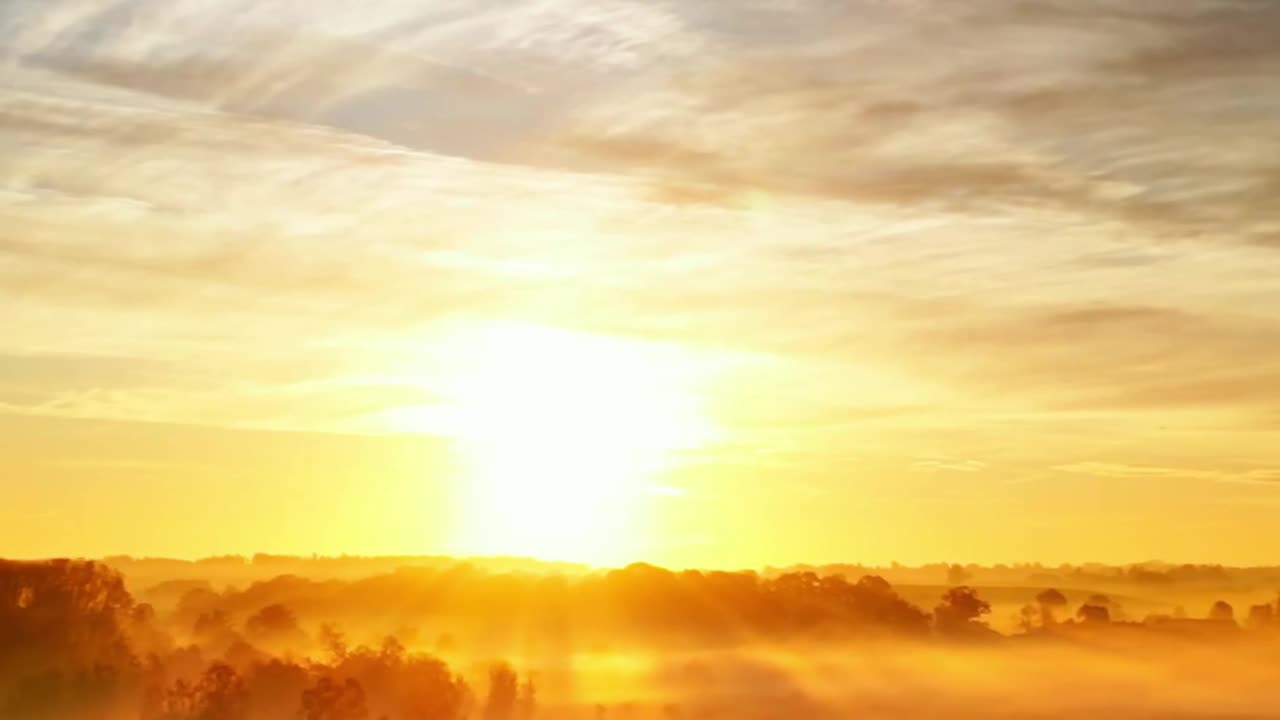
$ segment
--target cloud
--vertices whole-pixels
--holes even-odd
[[[752,359],[715,398],[741,425],[763,433],[879,433],[901,440],[909,428],[1048,428],[1092,412],[1111,418],[1176,411],[1218,427],[1266,413],[1277,389],[1274,252],[1280,225],[1270,198],[1280,175],[1274,3],[1201,1],[1136,7],[1127,2],[835,2],[703,4],[614,0],[590,9],[557,0],[422,3],[384,0],[358,10],[339,2],[99,2],[28,0],[0,8],[0,286],[10,332],[0,352],[145,359],[182,372],[153,372],[152,396],[118,396],[107,364],[85,365],[105,380],[63,390],[65,412],[128,406],[199,408],[186,384],[215,368],[246,393],[293,401],[291,385],[399,372],[429,353],[436,326],[459,319],[501,317],[663,340]],[[32,380],[4,390],[14,406],[46,402]],[[209,416],[279,417],[249,401]],[[333,389],[334,409],[362,404]]]
[[[440,397],[417,385],[399,384],[393,379],[330,378],[320,381],[293,383],[256,383],[243,379],[228,382],[209,375],[203,382],[177,382],[163,376],[149,377],[144,384],[126,387],[51,387],[41,391],[32,391],[20,402],[0,403],[0,412],[28,415],[200,425],[234,428],[329,431],[364,433],[420,432],[425,430],[369,422],[368,417],[389,408],[437,403]],[[241,378],[252,377],[253,367],[238,370]]]
[[[940,459],[928,459],[915,462],[913,467],[924,470],[944,471],[969,474],[985,471],[988,466],[980,461],[969,459],[958,460]]]
[[[957,373],[978,386],[1039,395],[1044,406],[1065,409],[1157,409],[1165,410],[1250,406],[1260,409],[1274,403],[1280,367],[1273,359],[1280,344],[1280,327],[1263,316],[1219,314],[1205,315],[1158,306],[1100,304],[1007,312],[1000,317],[991,311],[927,327],[914,342],[953,349],[950,355],[922,356],[924,364],[939,372]]]
[[[118,387],[143,385],[160,377],[172,374],[174,369],[157,362],[145,359],[114,357],[82,356],[44,353],[21,354],[0,353],[0,388],[10,389],[45,390],[53,388]]]
[[[1160,480],[1187,479],[1229,483],[1266,484],[1280,482],[1280,468],[1256,468],[1234,471],[1181,467],[1146,466],[1096,462],[1080,462],[1056,466],[1052,469],[1062,472],[1123,480]]]
[[[927,15],[880,3],[847,3],[840,12],[813,2],[787,19],[806,28],[817,45],[721,44],[684,70],[683,79],[657,85],[638,83],[584,111],[586,120],[561,139],[567,148],[605,168],[623,167],[655,176],[659,197],[702,185],[838,198],[852,202],[929,205],[980,213],[1052,208],[1095,223],[1122,222],[1155,239],[1200,235],[1231,241],[1273,236],[1276,216],[1265,199],[1280,138],[1272,122],[1279,100],[1265,87],[1280,59],[1274,37],[1275,11],[1268,3],[1188,3],[1175,10],[1100,1],[1084,9],[995,1],[971,8],[932,7]],[[709,202],[733,202],[733,195],[701,194]],[[850,31],[834,37],[822,30],[838,24]],[[1218,49],[1239,42],[1247,50],[1223,54]]]

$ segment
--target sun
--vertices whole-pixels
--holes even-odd
[[[712,428],[701,412],[693,366],[684,353],[673,347],[533,325],[503,323],[471,329],[450,340],[452,358],[444,383],[448,406],[447,425],[460,457],[464,521],[457,534],[458,552],[476,555],[516,555],[606,565],[634,559],[644,552],[650,532],[646,508],[654,498],[658,475],[673,463],[677,451],[695,446],[709,438]]]

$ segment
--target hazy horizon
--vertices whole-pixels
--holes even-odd
[[[1254,564],[1210,563],[1174,558],[1153,558],[1116,562],[1096,560],[1022,560],[979,562],[962,559],[929,559],[913,562],[863,560],[849,557],[830,559],[799,559],[789,562],[760,564],[686,565],[659,563],[642,557],[630,558],[618,563],[591,563],[560,558],[518,554],[472,555],[445,553],[362,554],[356,553],[325,554],[312,552],[304,553],[258,551],[250,553],[231,552],[183,556],[171,554],[139,554],[106,552],[98,554],[6,555],[6,559],[25,561],[65,559],[110,563],[114,561],[167,562],[190,564],[228,563],[249,565],[296,561],[306,562],[427,560],[482,565],[492,564],[509,565],[517,570],[523,563],[532,568],[545,567],[548,572],[576,568],[586,571],[603,571],[619,569],[631,565],[651,565],[675,571],[692,570],[758,572],[805,568],[853,567],[871,569],[891,569],[914,570],[954,566],[988,569],[1086,569],[1169,568],[1182,566],[1219,567],[1232,570],[1280,569],[1280,562]]]
[[[0,716],[22,720],[529,720],[777,718],[1090,718],[1268,718],[1280,710],[1274,691],[1280,666],[1280,567],[1253,570],[1187,565],[1162,568],[985,568],[959,565],[879,570],[849,566],[756,572],[672,571],[644,564],[609,571],[530,573],[451,562],[391,563],[365,558],[262,558],[254,564],[227,558],[192,563],[115,558],[110,565],[88,562],[0,562]]]

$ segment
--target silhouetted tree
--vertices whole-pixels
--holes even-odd
[[[1247,620],[1247,626],[1252,629],[1263,629],[1271,627],[1275,622],[1275,611],[1271,604],[1260,604],[1251,606]]]
[[[119,574],[99,563],[65,560],[34,562],[0,561],[0,718],[72,717],[113,699],[141,671],[129,637],[135,629],[142,630],[149,620],[147,610],[136,607]]]
[[[1018,613],[1015,617],[1016,626],[1024,633],[1029,633],[1034,631],[1041,616],[1041,613],[1035,605],[1027,604],[1021,607]]]
[[[1085,603],[1077,610],[1077,618],[1087,623],[1108,623],[1111,619],[1109,608],[1104,605]]]
[[[527,676],[520,686],[516,703],[517,716],[523,720],[528,720],[536,715],[537,705],[537,690],[532,677]]]
[[[521,696],[526,690],[521,684],[515,670],[505,662],[499,662],[489,668],[489,694],[485,697],[484,710],[485,720],[510,720],[517,715],[523,715],[521,704],[527,699]],[[533,689],[531,684],[529,690]]]
[[[233,628],[229,614],[220,608],[199,614],[192,627],[192,636],[195,641],[207,650],[216,655],[224,654],[228,649],[244,639]]]
[[[306,690],[314,684],[315,678],[311,668],[305,667],[290,660],[274,658],[261,662],[257,662],[241,672],[247,691],[252,699],[254,720],[274,720],[278,718],[292,718],[299,713],[299,699]]]
[[[536,689],[530,677],[521,682],[513,668],[505,662],[499,662],[491,666],[489,673],[489,686],[483,709],[483,715],[486,720],[511,720],[515,718],[526,720],[534,715],[536,707]]]
[[[334,625],[326,623],[321,625],[319,632],[319,640],[321,644],[331,655],[335,660],[340,661],[348,656],[349,648],[345,635]]]
[[[947,574],[946,583],[950,586],[963,586],[971,579],[972,575],[964,566],[957,564],[953,564],[947,567]]]
[[[1036,601],[1040,611],[1040,619],[1042,627],[1048,627],[1055,623],[1057,611],[1066,606],[1068,601],[1064,594],[1054,588],[1048,588],[1037,594]]]
[[[407,651],[404,645],[397,636],[391,635],[384,638],[380,647],[379,652],[384,661],[394,664],[402,662],[406,655]]]
[[[1111,597],[1105,594],[1099,593],[1095,593],[1090,595],[1086,602],[1087,604],[1106,608],[1112,621],[1124,620],[1124,611],[1120,604]]]
[[[247,715],[248,696],[243,681],[229,665],[217,663],[210,667],[202,677],[196,688],[200,703],[201,711],[197,716],[199,720],[239,720]]]
[[[942,597],[942,601],[934,610],[935,625],[939,632],[945,635],[984,634],[990,630],[980,621],[980,617],[990,612],[990,605],[979,597],[973,588],[963,586],[948,590]]]
[[[133,658],[125,633],[135,610],[133,598],[126,590],[121,576],[100,563],[64,560],[26,563],[0,560],[0,646],[0,669],[9,664],[21,665],[28,669],[40,669],[50,662],[60,666],[129,663]]]
[[[208,668],[194,685],[179,679],[165,694],[159,708],[159,713],[147,720],[242,720],[247,717],[249,697],[242,680],[231,666],[221,663],[216,663]]]
[[[93,667],[69,670],[49,669],[32,673],[25,673],[17,679],[7,697],[0,697],[0,718],[46,718],[50,720],[96,716],[105,707],[122,696],[129,669],[100,664]]]
[[[1231,605],[1224,601],[1220,600],[1214,603],[1211,608],[1208,617],[1210,620],[1227,623],[1235,623],[1234,610]]]
[[[490,668],[488,692],[484,707],[484,717],[488,720],[511,720],[516,707],[518,695],[518,678],[516,673],[507,663],[497,663]]]
[[[424,656],[416,656],[405,660],[399,671],[402,678],[402,692],[401,711],[407,717],[417,720],[454,720],[462,716],[469,697],[467,685],[462,679],[452,675],[446,665],[438,659]]]
[[[301,720],[366,720],[369,716],[365,693],[359,682],[350,677],[339,683],[326,674],[319,678],[315,684],[303,692],[301,698],[301,707],[298,714]]]
[[[250,636],[270,639],[275,638],[283,638],[292,639],[301,634],[296,615],[285,605],[276,603],[266,606],[250,617],[246,622],[246,630]]]

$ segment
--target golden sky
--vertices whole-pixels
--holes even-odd
[[[606,563],[641,558],[677,565],[745,566],[800,561],[1277,561],[1280,539],[1280,4],[1265,0],[980,0],[819,0],[698,3],[678,0],[518,1],[7,0],[0,15],[0,556],[235,553],[527,553]]]

